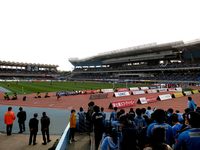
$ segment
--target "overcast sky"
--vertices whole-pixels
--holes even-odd
[[[0,0],[0,60],[9,61],[46,64],[52,64],[59,65],[59,70],[72,70],[72,65],[68,62],[68,58],[83,58],[95,55],[99,53],[129,47],[156,42],[161,43],[172,42],[181,40],[186,41],[194,40],[200,38],[200,0],[186,0],[188,1],[180,0],[115,0],[53,0]]]

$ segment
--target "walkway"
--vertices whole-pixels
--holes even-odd
[[[29,137],[29,135],[27,134],[13,134],[10,136],[5,135],[7,134],[1,133],[0,134],[0,150],[49,150],[47,149],[51,148],[58,138],[60,138],[60,135],[51,135],[51,137],[50,137],[52,141],[46,145],[42,145],[43,141],[42,139],[42,135],[38,135],[37,138],[37,144],[33,146],[34,145],[28,145]]]

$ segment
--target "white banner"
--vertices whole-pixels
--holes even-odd
[[[115,91],[112,89],[102,89],[100,90],[104,93],[111,93]]]
[[[173,99],[172,98],[171,94],[166,94],[162,95],[159,95],[159,99],[162,101],[163,100]]]
[[[165,88],[162,88],[157,90],[160,92],[165,92],[169,89]]]
[[[141,90],[148,90],[150,88],[148,87],[140,87]]]
[[[150,89],[146,91],[148,92],[146,93],[157,93],[157,90],[155,89]]]
[[[147,104],[147,100],[146,97],[142,97],[137,100],[142,104]]]
[[[187,96],[192,94],[192,92],[190,91],[184,91],[184,95],[186,95]]]
[[[115,93],[115,97],[130,96],[130,94],[127,90],[127,92],[115,92],[114,95]]]
[[[180,87],[178,87],[177,86],[176,91],[178,91],[182,92],[182,88]]]
[[[133,91],[138,91],[140,89],[137,87],[130,87],[130,90]]]
[[[141,90],[137,91],[132,91],[133,95],[145,94],[145,91]]]

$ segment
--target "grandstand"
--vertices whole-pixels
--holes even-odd
[[[40,64],[26,63],[16,62],[4,61],[0,61],[0,79],[3,80],[22,80],[20,79],[26,80],[35,79],[40,80],[45,79],[45,80],[49,79],[50,80],[54,79],[58,76],[58,72],[57,69],[58,65]]]
[[[182,82],[189,83],[199,83],[200,79],[200,67],[199,63],[200,59],[200,40],[196,40],[188,42],[178,41],[169,43],[161,44],[157,44],[155,43],[132,47],[117,50],[99,54],[94,56],[83,59],[73,58],[68,59],[74,67],[74,69],[72,72],[71,80],[89,80],[102,81],[131,82],[159,82],[178,83]]]

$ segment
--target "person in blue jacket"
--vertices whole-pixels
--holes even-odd
[[[188,108],[192,109],[191,110],[191,111],[195,111],[196,107],[196,105],[193,99],[191,98],[193,97],[188,97]]]
[[[197,112],[189,112],[187,115],[187,119],[191,128],[188,129],[184,131],[179,135],[177,140],[176,141],[174,149],[177,150],[199,150],[200,148],[200,114]]]

